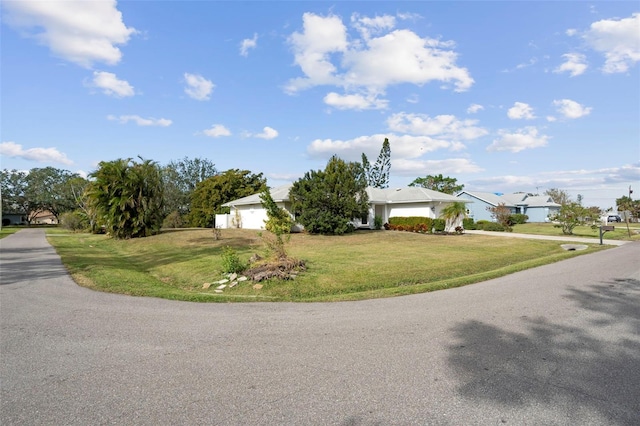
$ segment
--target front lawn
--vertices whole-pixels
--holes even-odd
[[[3,226],[1,230],[0,231],[0,239],[4,238],[17,232],[22,229],[24,229],[24,227],[12,226]]]
[[[539,235],[562,236],[567,236],[562,233],[562,229],[554,226],[552,223],[526,223],[513,226],[513,233],[519,233]],[[610,223],[615,227],[615,231],[610,231],[605,233],[603,238],[615,240],[624,240],[629,241],[634,240],[640,240],[640,224],[636,223],[628,224],[631,234],[630,238],[626,223]],[[599,239],[599,229],[593,229],[589,226],[577,226],[573,231],[573,237],[590,238],[594,238]]]
[[[253,282],[245,282],[216,294],[214,284],[208,289],[202,289],[204,282],[211,283],[223,278],[221,270],[221,253],[226,246],[232,247],[245,262],[254,253],[262,254],[263,247],[257,231],[232,229],[222,231],[222,239],[215,241],[211,229],[195,229],[168,231],[153,237],[128,240],[114,240],[102,235],[75,234],[53,229],[48,231],[48,237],[78,284],[101,291],[181,300],[215,302],[244,301],[328,301],[353,300],[424,292],[474,283],[529,268],[606,248],[606,246],[592,245],[585,251],[565,251],[554,241],[515,239],[476,235],[428,235],[391,231],[360,231],[350,235],[330,237],[294,233],[287,247],[290,256],[306,260],[307,270],[291,281],[269,281],[259,290],[253,288]]]

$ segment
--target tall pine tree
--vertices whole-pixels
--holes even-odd
[[[390,144],[388,138],[385,138],[376,163],[372,166],[363,152],[362,157],[362,164],[367,182],[368,186],[379,188],[386,188],[389,186],[390,170],[391,163],[390,162]]]

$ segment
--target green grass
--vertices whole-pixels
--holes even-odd
[[[253,253],[262,253],[262,243],[255,230],[222,230],[222,240],[214,240],[211,230],[203,229],[177,230],[146,238],[127,240],[115,240],[99,235],[65,233],[61,230],[50,229],[47,236],[78,284],[101,291],[180,300],[218,302],[266,300],[271,301],[327,301],[354,300],[424,292],[469,284],[501,276],[521,270],[604,249],[606,246],[592,245],[586,251],[565,251],[554,241],[516,239],[476,235],[425,235],[403,232],[360,231],[350,235],[335,237],[294,234],[287,247],[289,255],[306,261],[307,270],[291,281],[268,281],[261,290],[255,290],[248,281],[217,295],[214,291],[215,285],[203,290],[203,283],[222,279],[221,254],[226,246],[233,247],[245,262]]]
[[[539,235],[564,236],[561,228],[556,227],[551,223],[526,223],[513,226],[513,233],[519,233]],[[615,230],[606,232],[603,237],[605,239],[633,241],[640,241],[640,224],[636,223],[628,224],[631,234],[630,238],[626,223],[614,223]],[[573,231],[572,237],[593,238],[599,239],[599,229],[593,229],[589,226],[577,226]]]
[[[3,226],[1,230],[0,231],[0,239],[4,238],[19,231],[19,230],[24,229],[24,227],[12,226]]]

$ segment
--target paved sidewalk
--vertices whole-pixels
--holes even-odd
[[[589,238],[565,236],[550,236],[503,232],[494,232],[478,230],[465,230],[465,233],[470,234],[485,235],[501,237],[523,238],[528,239],[534,239],[551,240],[575,243],[580,243],[599,244],[600,241],[599,237],[595,238]],[[620,246],[628,243],[632,241],[628,241],[603,239],[603,245],[613,245]]]

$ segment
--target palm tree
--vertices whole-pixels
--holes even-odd
[[[441,212],[441,217],[446,220],[446,224],[445,229],[446,232],[451,232],[457,227],[462,225],[461,220],[466,214],[466,207],[465,203],[461,202],[454,202],[445,207]]]
[[[150,160],[144,160],[140,163],[127,159],[119,159],[111,162],[101,162],[97,171],[92,174],[93,181],[88,192],[92,205],[106,226],[108,232],[115,238],[131,238],[148,236],[158,232],[162,223],[163,188],[160,170],[157,164]]]

